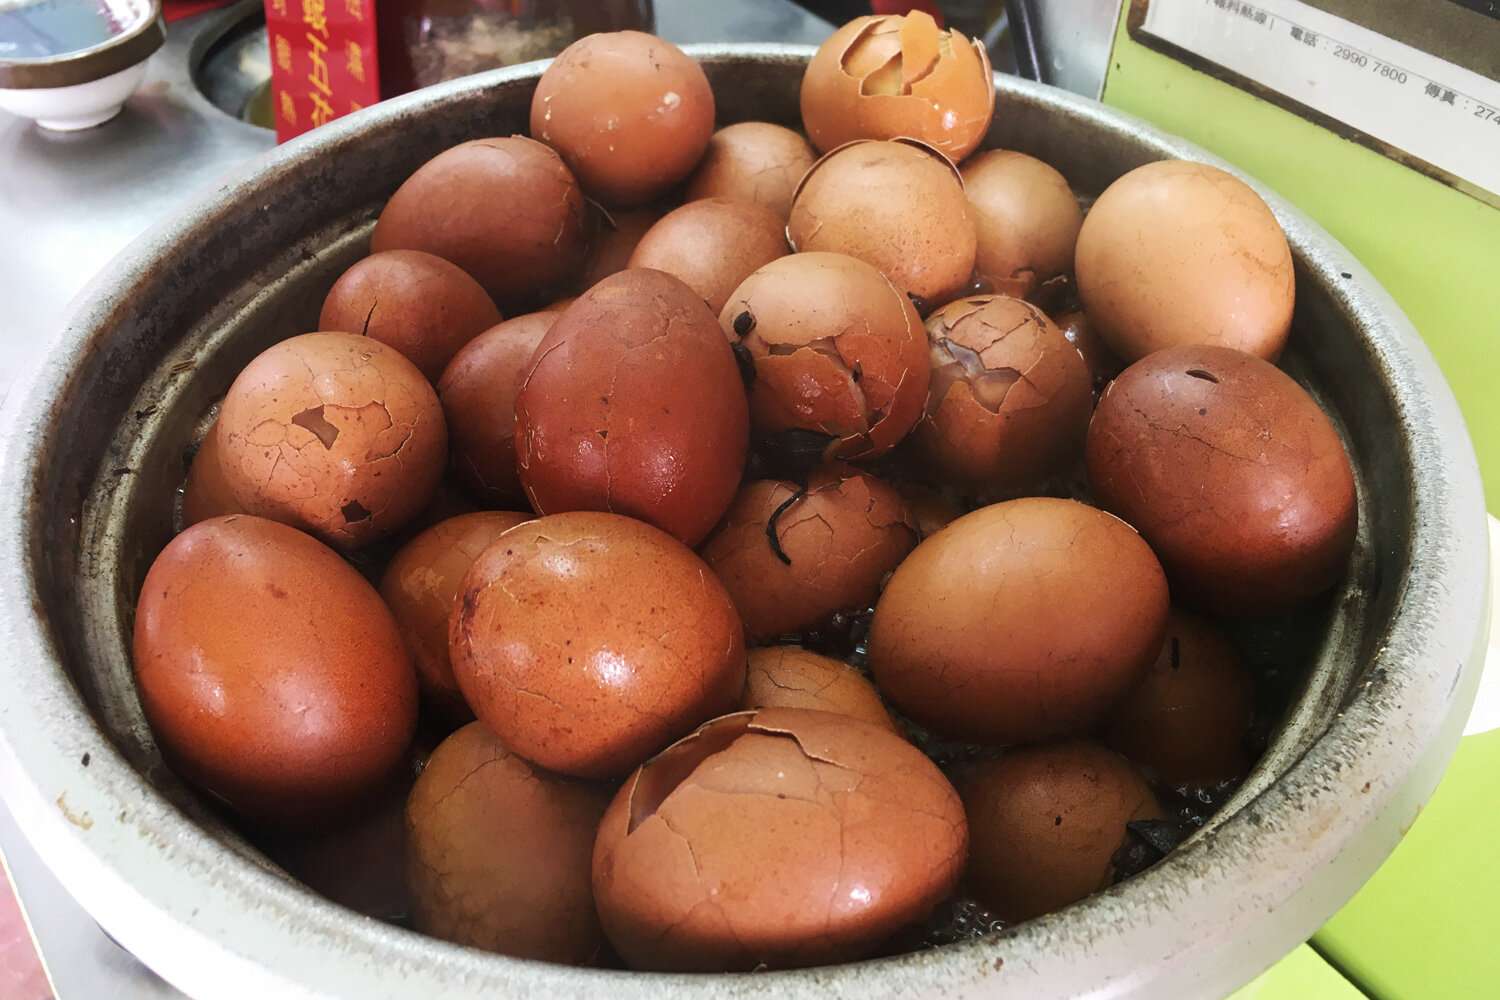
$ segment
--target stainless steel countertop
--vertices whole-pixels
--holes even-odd
[[[127,244],[201,188],[214,183],[274,145],[274,135],[223,113],[206,99],[192,80],[192,63],[226,22],[256,9],[254,2],[169,25],[167,43],[151,58],[145,83],[116,120],[80,133],[49,133],[24,120],[0,112],[0,301],[5,318],[0,330],[0,404],[60,334],[69,301]],[[6,809],[0,804],[0,848],[59,1000],[158,1000],[182,996],[113,943],[66,893],[41,863]],[[744,41],[821,42],[832,26],[785,0],[655,0],[658,33],[674,42]]]

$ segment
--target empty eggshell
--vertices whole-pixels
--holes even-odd
[[[238,502],[250,513],[302,527],[343,548],[354,548],[398,530],[429,502],[443,470],[447,438],[441,407],[430,383],[402,354],[379,342],[356,334],[319,332],[293,337],[263,351],[238,375],[224,399],[219,420],[220,467]]]
[[[961,171],[977,232],[976,275],[996,291],[1022,298],[1029,295],[1042,283],[1073,269],[1075,245],[1084,218],[1077,199],[1062,174],[1041,160],[1015,151],[993,150],[980,153],[963,164]]]
[[[641,237],[628,262],[629,268],[653,268],[678,277],[703,298],[716,315],[737,286],[758,268],[788,254],[784,218],[757,204],[715,198],[691,201],[666,215]]]
[[[1067,470],[1080,456],[1093,404],[1091,376],[1082,356],[1040,309],[1022,300],[1003,296],[977,296],[952,302],[927,319],[932,373],[926,413],[914,434],[918,451],[944,481],[982,495],[1032,490],[1047,476]]]
[[[610,206],[630,207],[651,201],[688,176],[700,159],[713,131],[715,111],[713,92],[701,67],[670,42],[636,31],[590,34],[568,46],[543,73],[535,89],[530,112],[530,134],[557,149],[589,194]]]
[[[956,168],[939,152],[915,140],[857,141],[833,149],[810,168],[795,193],[787,231],[794,250],[842,253],[864,260],[882,272],[901,290],[931,304],[946,302],[969,284],[976,253],[975,224]]]
[[[137,686],[157,744],[171,767],[239,812],[277,827],[334,817],[391,775],[406,752],[417,722],[417,682],[395,621],[373,588],[332,550],[293,527],[242,514],[202,521],[179,534],[159,554],[145,577],[136,606],[132,652]]]
[[[209,518],[244,512],[224,475],[220,462],[220,447],[218,439],[218,422],[211,425],[190,464],[182,495],[181,526],[185,528]]]
[[[695,546],[711,530],[733,497],[743,471],[748,443],[748,407],[738,365],[721,328],[700,297],[678,279],[650,269],[631,269],[606,278],[583,295],[561,315],[539,345],[517,396],[515,436],[519,476],[534,509],[543,515],[572,510],[605,510],[640,518]]]
[[[479,500],[492,506],[519,505],[526,501],[516,468],[515,429],[515,402],[524,372],[538,346],[561,312],[549,310],[526,314],[506,321],[476,336],[455,355],[436,384],[450,438],[450,465],[456,478]]]
[[[1141,682],[1112,711],[1106,732],[1106,743],[1171,785],[1218,783],[1243,777],[1252,762],[1245,743],[1252,722],[1254,694],[1251,676],[1220,629],[1202,618],[1174,609],[1169,619],[1163,648]]]
[[[847,663],[814,653],[799,646],[773,646],[750,650],[747,681],[741,708],[748,710],[767,708],[804,708],[838,713],[895,731],[895,726],[874,687],[862,673]]]
[[[1168,611],[1167,579],[1146,543],[1127,524],[1104,512],[1073,501],[1036,497],[991,505],[965,515],[921,543],[894,571],[877,604],[868,641],[869,662],[878,688],[894,706],[920,724],[949,738],[1004,745],[1082,733],[1101,721],[1109,709],[1137,683],[1160,649]]]
[[[920,318],[910,300],[873,266],[843,254],[808,252],[785,257],[760,268],[733,291],[720,314],[720,322],[731,341],[743,347],[755,364],[755,377],[750,388],[751,419],[758,432],[771,435],[798,429],[829,436],[826,459],[867,459],[886,453],[902,440],[920,418],[927,395],[928,357]]]
[[[1134,169],[1111,184],[1092,205],[1078,236],[1075,267],[1080,295],[1089,319],[1116,354],[1129,363],[1163,348],[1194,343],[1231,347],[1274,361],[1287,339],[1294,307],[1295,287],[1292,256],[1283,231],[1269,207],[1248,185],[1218,167],[1185,161],[1159,161]]]
[[[916,528],[900,496],[886,484],[872,476],[845,467],[816,473],[804,494],[792,483],[768,479],[746,484],[701,552],[730,594],[752,641],[763,641],[817,626],[838,611],[864,610],[875,597],[882,579],[911,551],[917,540]]]
[[[484,551],[469,569],[450,623],[450,656],[455,676],[474,713],[513,750],[541,766],[561,773],[593,778],[620,776],[709,717],[735,707],[743,689],[746,665],[742,627],[728,594],[699,557],[671,536],[642,522],[612,514],[577,512],[542,518],[511,529]]]
[[[1258,357],[1225,347],[1187,346],[1157,352],[1129,367],[1106,388],[1089,430],[1086,455],[1090,483],[1101,504],[1134,525],[1158,553],[1182,601],[1235,617],[1286,611],[1331,587],[1345,571],[1357,524],[1356,494],[1352,467],[1336,428],[1311,396],[1287,374]]]
[[[601,824],[592,859],[595,899],[606,934],[627,963],[637,969],[705,972],[797,967],[858,959],[874,951],[890,934],[923,918],[952,891],[965,860],[967,835],[960,801],[934,763],[892,731],[838,714],[800,709],[765,709],[717,718],[644,765],[615,796]]]
[[[580,292],[586,291],[604,278],[626,269],[631,255],[642,237],[666,214],[664,209],[653,205],[635,209],[595,212],[598,217],[596,229],[582,277],[578,286]],[[566,306],[562,303],[554,303],[551,308],[561,309]]]
[[[584,256],[584,202],[576,180],[554,150],[521,135],[473,140],[454,147],[429,160],[399,187],[382,212],[371,238],[372,252],[401,249],[421,250],[448,260],[470,273],[507,312],[516,304],[546,301],[547,290],[561,287],[577,273]]]
[[[795,187],[815,159],[814,152],[802,135],[785,127],[765,122],[741,122],[724,127],[713,134],[697,168],[687,183],[686,199],[723,198],[762,205],[784,221],[789,214]]]
[[[454,733],[437,748],[412,791],[406,810],[408,844],[407,879],[412,899],[413,924],[421,933],[515,957],[573,964],[591,964],[604,946],[591,888],[591,855],[599,821],[610,799],[610,789],[547,773],[520,758],[476,721]]]
[[[441,258],[416,250],[394,250],[374,254],[356,263],[337,280],[323,303],[318,329],[361,334],[391,346],[408,358],[431,380],[436,381],[455,353],[476,335],[501,321],[501,315],[483,288],[464,270]]]
[[[380,592],[395,617],[415,663],[422,693],[442,715],[462,722],[473,716],[455,680],[449,658],[448,633],[449,620],[468,569],[489,544],[510,528],[531,519],[529,512],[481,511],[446,519],[423,531],[402,547],[390,561],[380,582]]]
[[[996,915],[1008,921],[1020,921],[1052,912],[1109,886],[1115,880],[1114,855],[1126,843],[1126,823],[1166,818],[1146,781],[1125,758],[1108,749],[1082,740],[1009,750],[997,760],[975,764],[957,780],[969,825],[971,844],[965,885]]]
[[[800,103],[804,124],[815,147],[825,152],[854,139],[912,137],[927,142],[957,162],[974,150],[988,131],[995,105],[993,78],[986,47],[956,31],[940,29],[930,14],[915,9],[908,14],[859,17],[843,26],[824,42],[809,64],[802,81]]]

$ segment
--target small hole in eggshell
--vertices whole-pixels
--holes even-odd
[[[1213,383],[1218,384],[1219,380],[1216,376],[1209,372],[1201,369],[1186,370],[1185,374],[1191,377]]]
[[[325,449],[331,449],[340,434],[339,429],[327,420],[324,414],[324,407],[319,406],[303,410],[292,417],[291,422],[295,425],[302,427],[316,436]]]
[[[370,511],[357,501],[350,501],[341,507],[341,513],[347,523],[352,523],[367,520],[372,516]]]

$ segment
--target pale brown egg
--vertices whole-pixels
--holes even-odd
[[[469,567],[450,625],[450,657],[459,686],[476,715],[515,752],[552,771],[592,778],[620,776],[709,717],[733,709],[742,693],[746,667],[742,627],[728,594],[699,556],[669,535],[640,521],[606,513],[576,512],[537,519],[507,531]]]
[[[652,268],[676,276],[703,298],[711,311],[718,313],[737,286],[760,267],[788,254],[784,218],[757,204],[718,198],[691,201],[664,216],[642,236],[626,264],[631,268]]]
[[[482,511],[458,516],[436,523],[405,544],[390,561],[380,582],[380,593],[396,619],[415,663],[422,693],[441,716],[463,722],[474,715],[465,702],[454,677],[449,657],[448,626],[466,572],[486,547],[508,529],[531,519],[532,514],[502,511]]]
[[[1018,297],[1029,297],[1042,283],[1073,270],[1075,244],[1084,218],[1077,199],[1063,175],[1045,162],[1022,153],[1006,150],[983,151],[963,164],[961,171],[977,231],[976,276],[996,291]]]
[[[877,603],[868,641],[869,662],[877,687],[896,709],[942,736],[1005,746],[1089,731],[1139,681],[1160,649],[1168,611],[1166,576],[1148,546],[1127,524],[1104,512],[1073,501],[1036,497],[991,505],[963,516],[921,543],[895,570]]]
[[[1092,205],[1078,236],[1075,267],[1080,295],[1090,321],[1113,351],[1128,363],[1163,348],[1195,344],[1231,347],[1274,361],[1287,340],[1296,296],[1293,263],[1286,237],[1270,208],[1247,184],[1217,167],[1185,161],[1159,161],[1134,169],[1111,184]]]
[[[807,67],[801,87],[800,105],[804,124],[815,147],[825,152],[854,139],[916,138],[930,144],[954,160],[961,160],[976,148],[987,132],[994,112],[995,94],[989,56],[983,44],[951,29],[940,29],[929,13],[915,9],[908,14],[859,17],[847,23],[824,42]]]
[[[1003,296],[976,296],[955,301],[932,314],[927,321],[932,373],[926,413],[915,432],[916,450],[942,480],[976,495],[991,496],[1036,490],[1045,477],[1065,471],[1079,459],[1093,406],[1092,377],[1080,353],[1040,309],[1022,300]]]
[[[866,957],[894,932],[923,918],[952,891],[966,858],[967,832],[959,798],[945,777],[919,750],[887,729],[841,715],[803,709],[765,709],[717,718],[642,766],[616,795],[601,824],[593,855],[593,884],[599,916],[610,941],[632,968],[666,971],[716,972],[829,964]]]
[[[588,193],[606,205],[628,207],[648,203],[688,176],[699,161],[713,131],[715,111],[713,92],[701,67],[677,47],[657,37],[634,31],[591,34],[571,44],[551,62],[537,83],[530,110],[530,134],[557,149]]]
[[[929,366],[922,322],[910,300],[873,266],[843,254],[808,252],[785,257],[758,269],[733,291],[720,314],[720,322],[731,341],[740,345],[754,362],[755,377],[749,392],[752,422],[759,433],[770,436],[793,430],[813,431],[831,438],[823,456],[830,459],[869,459],[888,452],[907,435],[920,417],[927,394]]]
[[[701,161],[686,186],[686,199],[723,198],[762,205],[784,221],[789,214],[796,185],[814,161],[816,155],[802,135],[785,127],[765,122],[740,122],[720,129],[712,135]]]
[[[441,407],[430,383],[412,363],[391,347],[357,334],[320,332],[293,337],[264,350],[238,375],[225,397],[219,419],[220,466],[238,502],[251,513],[305,528],[341,548],[355,548],[401,528],[429,502],[441,475],[446,456],[447,436]]]
[[[151,564],[136,602],[133,657],[137,688],[156,743],[172,768],[240,813],[275,826],[299,825],[335,816],[388,778],[406,753],[417,722],[417,681],[397,625],[374,589],[330,548],[289,526],[244,514],[203,520],[177,535]]]
[[[795,194],[787,232],[795,252],[822,251],[847,254],[865,261],[884,273],[899,289],[929,304],[943,303],[961,291],[970,281],[976,254],[975,224],[956,168],[940,152],[914,140],[858,141],[834,149],[809,169]]]
[[[895,731],[895,726],[872,683],[858,670],[844,662],[812,652],[799,646],[772,646],[750,650],[746,688],[740,707],[746,710],[766,708],[804,708],[838,713]]]
[[[610,800],[611,788],[570,779],[538,769],[510,750],[477,721],[453,733],[435,751],[412,791],[406,810],[408,849],[406,870],[415,929],[435,937],[515,957],[572,964],[593,964],[604,945],[595,909],[591,884],[591,855],[599,821]]]

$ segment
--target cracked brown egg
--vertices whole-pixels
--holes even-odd
[[[714,133],[697,167],[686,186],[686,199],[722,198],[759,205],[774,213],[783,223],[789,214],[796,185],[814,161],[815,154],[802,134],[779,125],[751,121],[729,125]]]
[[[875,597],[884,578],[916,545],[917,531],[904,502],[892,488],[875,477],[846,468],[816,472],[804,490],[789,482],[770,480],[751,482],[742,489],[715,532],[702,547],[702,555],[729,592],[752,641],[760,642],[815,627],[839,611],[864,610]]]
[[[334,284],[323,303],[317,329],[361,334],[393,347],[410,360],[431,380],[435,382],[455,353],[476,335],[501,321],[501,314],[482,287],[463,269],[434,255],[414,250],[391,250],[367,256],[345,271]]]
[[[1139,167],[1113,182],[1094,202],[1078,236],[1074,266],[1083,307],[1107,344],[1127,363],[1158,350],[1190,343],[1231,347],[1274,361],[1287,340],[1293,311],[1295,290],[1292,256],[1283,231],[1269,207],[1248,185],[1218,167],[1184,161],[1160,161]]]
[[[237,812],[277,826],[297,825],[334,816],[387,779],[407,752],[417,723],[417,682],[397,625],[372,586],[328,547],[294,528],[258,517],[235,515],[203,521],[178,534],[155,559],[142,585],[134,616],[133,657],[137,687],[156,742],[171,767]]]
[[[943,774],[921,752],[891,731],[841,715],[803,709],[766,709],[718,718],[643,765],[614,797],[600,827],[593,855],[594,896],[607,937],[631,968],[702,973],[800,967],[859,959],[870,954],[895,932],[924,919],[953,889],[966,858],[967,830],[959,798]]]
[[[788,254],[784,219],[760,205],[718,198],[691,201],[667,214],[643,235],[629,258],[628,268],[651,268],[677,276],[702,298],[716,315],[737,286],[758,268]]]
[[[838,713],[894,731],[895,725],[871,682],[857,669],[845,662],[815,653],[801,647],[788,645],[757,648],[749,651],[747,681],[740,707],[747,710],[767,708],[802,708]]]
[[[994,914],[1012,923],[1052,912],[1111,885],[1116,877],[1114,856],[1127,842],[1127,823],[1165,819],[1165,814],[1145,780],[1123,756],[1096,744],[1080,740],[1007,750],[999,759],[973,765],[955,781],[964,802],[971,840],[965,884]]]
[[[976,155],[962,165],[961,172],[977,231],[976,276],[996,291],[1019,297],[1027,297],[1043,283],[1073,270],[1075,245],[1084,218],[1077,199],[1062,174],[1045,162],[1022,153],[1006,150],[989,150]]]
[[[743,689],[746,666],[742,626],[728,594],[700,557],[669,535],[642,522],[612,514],[579,512],[543,517],[509,530],[479,556],[467,573],[449,627],[451,663],[461,689],[476,715],[512,750],[551,771],[591,778],[619,776],[708,718],[735,707]]]
[[[421,932],[458,943],[521,958],[581,965],[596,962],[604,944],[591,888],[591,856],[598,823],[610,800],[611,789],[548,773],[525,761],[477,722],[461,728],[438,746],[413,789],[406,808],[408,846],[406,872],[412,903],[412,924]]]
[[[940,478],[962,489],[984,496],[1035,489],[1046,476],[1066,471],[1080,456],[1093,405],[1092,378],[1082,356],[1040,309],[1024,301],[1006,296],[976,296],[953,302],[929,316],[926,326],[932,370],[926,413],[915,432],[916,449]]]
[[[754,360],[754,377],[749,394],[752,421],[758,433],[769,436],[802,429],[830,438],[824,453],[830,459],[868,459],[886,453],[905,437],[921,416],[929,374],[925,335],[914,305],[883,274],[865,262],[842,254],[807,252],[773,261],[749,276],[731,293],[719,316],[725,333]]]
[[[395,617],[415,663],[422,694],[443,717],[463,722],[473,716],[455,680],[449,658],[448,625],[466,572],[482,552],[505,531],[532,518],[532,514],[503,511],[480,511],[442,520],[407,542],[390,561],[380,581],[380,593]]]
[[[1112,710],[1106,730],[1105,742],[1170,785],[1209,785],[1244,777],[1252,760],[1246,745],[1255,707],[1253,679],[1221,630],[1209,621],[1174,608],[1170,616],[1163,648],[1141,682]]]
[[[606,212],[597,211],[597,227],[578,289],[584,292],[605,278],[627,268],[629,259],[640,239],[666,214],[666,210],[656,205],[641,208]],[[560,304],[554,304],[551,308],[561,308]]]
[[[444,467],[447,439],[442,410],[432,386],[406,358],[392,348],[358,334],[318,332],[292,337],[265,350],[240,372],[224,398],[218,423],[221,468],[236,498],[247,512],[307,529],[341,548],[352,549],[396,531],[418,513],[431,499]]]
[[[688,176],[699,161],[714,129],[715,109],[713,92],[701,67],[677,47],[657,37],[636,31],[591,34],[573,43],[554,59],[535,86],[530,112],[530,134],[557,149],[590,195],[609,206],[629,207],[648,203]]]
[[[449,462],[456,479],[479,500],[491,506],[517,505],[526,502],[516,467],[515,428],[515,402],[523,375],[541,341],[562,310],[545,310],[519,316],[496,325],[465,344],[448,365],[436,385],[450,438]]]
[[[930,305],[947,302],[970,282],[976,251],[975,224],[956,167],[938,152],[912,139],[889,141],[858,141],[833,149],[811,168],[796,191],[787,230],[794,252],[823,251],[853,255],[877,268],[903,291]]]
[[[1075,501],[1036,497],[995,504],[963,516],[923,542],[897,567],[877,603],[868,641],[869,664],[880,692],[901,712],[940,735],[973,742],[1006,745],[1075,734],[1093,727],[1139,681],[1160,649],[1168,611],[1167,581],[1154,555],[1137,533],[1116,517]]]
[[[909,14],[859,17],[841,27],[818,48],[803,77],[800,100],[803,122],[815,147],[825,152],[854,139],[912,137],[926,142],[958,162],[975,149],[988,131],[995,105],[993,78],[986,47],[954,30],[944,30],[925,12],[912,10]]]
[[[748,444],[748,408],[738,365],[719,325],[700,297],[678,279],[656,270],[636,269],[613,274],[585,293],[559,317],[538,347],[517,396],[515,436],[519,476],[534,509],[543,515],[572,510],[605,510],[642,519],[694,546],[707,535],[729,504],[740,482]]]
[[[244,512],[226,478],[220,463],[220,447],[217,420],[208,430],[191,461],[183,490],[181,504],[181,526],[185,528],[209,518]]]
[[[424,251],[454,263],[474,277],[503,309],[509,311],[517,304],[545,301],[548,290],[562,288],[577,272],[584,260],[584,202],[575,177],[551,148],[524,136],[477,139],[444,151],[418,169],[396,190],[380,215],[371,238],[372,252],[403,249]]]
[[[1306,390],[1269,362],[1227,347],[1187,346],[1157,352],[1129,367],[1104,391],[1089,430],[1086,452],[1089,481],[1100,503],[1134,525],[1156,550],[1182,600],[1220,614],[1236,616],[1271,614],[1289,610],[1330,588],[1343,575],[1354,540],[1357,521],[1355,482],[1349,458],[1332,422]]]

